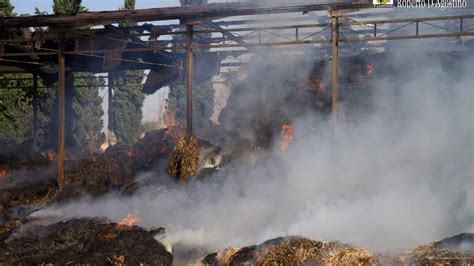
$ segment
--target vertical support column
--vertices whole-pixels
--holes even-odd
[[[64,167],[65,169],[65,77],[65,57],[63,53],[64,51],[64,40],[59,40],[58,67],[58,88],[59,86],[58,95],[58,156],[57,160],[58,172],[58,182],[60,190],[62,190],[64,186],[65,174]]]
[[[32,134],[33,140],[33,150],[36,151],[38,150],[37,135],[37,124],[38,118],[37,120],[38,104],[38,78],[37,74],[33,74],[33,82],[32,86],[33,92],[33,103],[32,101],[33,107],[33,111],[32,124],[33,130]]]
[[[192,97],[193,75],[193,46],[192,48],[193,42],[193,25],[187,25],[186,37],[187,45],[186,50],[187,48],[187,61],[186,65],[187,77],[187,89],[186,93],[187,109],[187,117],[186,121],[187,133],[188,137],[192,135],[193,130],[192,125],[193,125],[192,121],[193,117],[193,101]]]
[[[334,130],[336,129],[338,117],[338,105],[339,97],[338,76],[339,55],[338,53],[339,45],[338,41],[339,37],[339,32],[338,17],[333,15],[332,20],[332,86],[331,103],[332,119]]]
[[[108,72],[108,101],[107,108],[108,116],[107,135],[108,147],[112,146],[112,142],[113,124],[113,112],[112,108],[113,98],[113,83],[114,77],[112,73],[113,72]]]

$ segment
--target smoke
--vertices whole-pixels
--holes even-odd
[[[53,206],[35,213],[35,217],[56,216],[64,218],[80,216],[105,217],[118,222],[131,212],[141,218],[139,225],[146,227],[166,227],[166,241],[174,243],[183,242],[189,245],[206,246],[209,250],[258,243],[273,237],[288,235],[299,235],[318,240],[338,240],[379,251],[409,248],[462,232],[474,230],[473,131],[474,127],[472,57],[443,59],[438,57],[429,58],[423,53],[397,52],[376,66],[386,64],[395,72],[388,72],[370,84],[374,92],[370,97],[371,111],[352,119],[349,113],[337,126],[336,131],[323,115],[309,111],[294,118],[295,140],[285,155],[278,151],[278,142],[267,152],[263,152],[256,166],[250,167],[242,161],[233,162],[207,180],[194,182],[186,186],[177,185],[163,174],[147,173],[139,178],[156,178],[159,185],[144,187],[132,197],[122,197],[112,193],[96,200],[87,198],[59,206]],[[283,81],[288,73],[259,73],[262,78],[272,79],[275,87],[279,78]],[[349,105],[352,99],[346,97],[344,105]],[[261,90],[260,85],[248,93]],[[342,90],[351,90],[348,84]],[[245,109],[247,116],[253,110]],[[275,104],[269,100],[265,105]]]

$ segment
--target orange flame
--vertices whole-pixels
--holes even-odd
[[[372,75],[374,72],[374,64],[367,64],[367,73],[368,75]]]
[[[124,228],[131,227],[137,224],[140,220],[137,216],[130,214],[128,214],[122,221],[117,224],[118,227],[120,228]]]
[[[294,136],[294,131],[293,127],[290,123],[286,123],[282,125],[281,130],[281,139],[280,148],[281,152],[285,152],[289,147],[289,145],[293,142]]]
[[[8,177],[9,173],[9,172],[8,168],[0,168],[0,179],[2,179]]]
[[[56,161],[57,159],[57,155],[55,151],[51,149],[49,149],[47,153],[47,157],[49,161]]]

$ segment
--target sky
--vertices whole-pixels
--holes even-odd
[[[36,6],[43,11],[47,11],[48,13],[52,13],[52,4],[53,0],[10,0],[11,4],[15,7],[14,12],[21,14],[28,13],[33,14]],[[122,6],[124,1],[122,0],[83,0],[82,4],[90,10],[92,11],[107,10],[115,10]],[[169,6],[175,6],[179,5],[179,0],[136,0],[136,9]]]

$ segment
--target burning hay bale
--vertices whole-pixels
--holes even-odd
[[[187,137],[181,137],[178,142],[173,152],[172,158],[169,163],[168,172],[171,176],[176,177],[183,183],[187,183],[190,176],[196,175],[198,169],[199,155],[198,141],[196,137],[192,136]]]
[[[180,137],[184,135],[185,130],[180,127],[171,127],[171,128],[156,130],[149,132],[132,146],[122,145],[115,145],[107,149],[104,154],[95,154],[88,158],[81,160],[68,162],[66,169],[66,187],[75,190],[79,189],[87,191],[90,195],[97,196],[114,189],[120,189],[128,186],[135,181],[135,176],[141,172],[149,171],[159,166],[163,166],[167,159],[173,147]]]
[[[145,136],[134,144],[133,148],[134,158],[134,168],[140,171],[145,171],[150,170],[158,166],[162,161],[165,166],[173,148],[181,137],[185,136],[186,130],[183,128],[178,126],[175,126],[164,129],[156,130],[148,132]]]
[[[202,259],[200,263],[196,263],[199,265],[230,265],[230,261],[233,256],[238,252],[239,252],[240,248],[228,248],[223,250],[216,253],[209,254],[209,255]]]
[[[144,263],[152,265],[172,265],[173,256],[167,252],[164,246],[155,240],[151,234],[142,228],[135,226],[120,227],[116,224],[89,219],[74,219],[67,221],[61,222],[46,226],[34,225],[24,227],[24,232],[20,232],[15,236],[11,236],[6,242],[0,244],[0,264],[41,264],[45,263],[62,264],[85,264],[102,265],[108,263],[123,263],[133,265]]]

